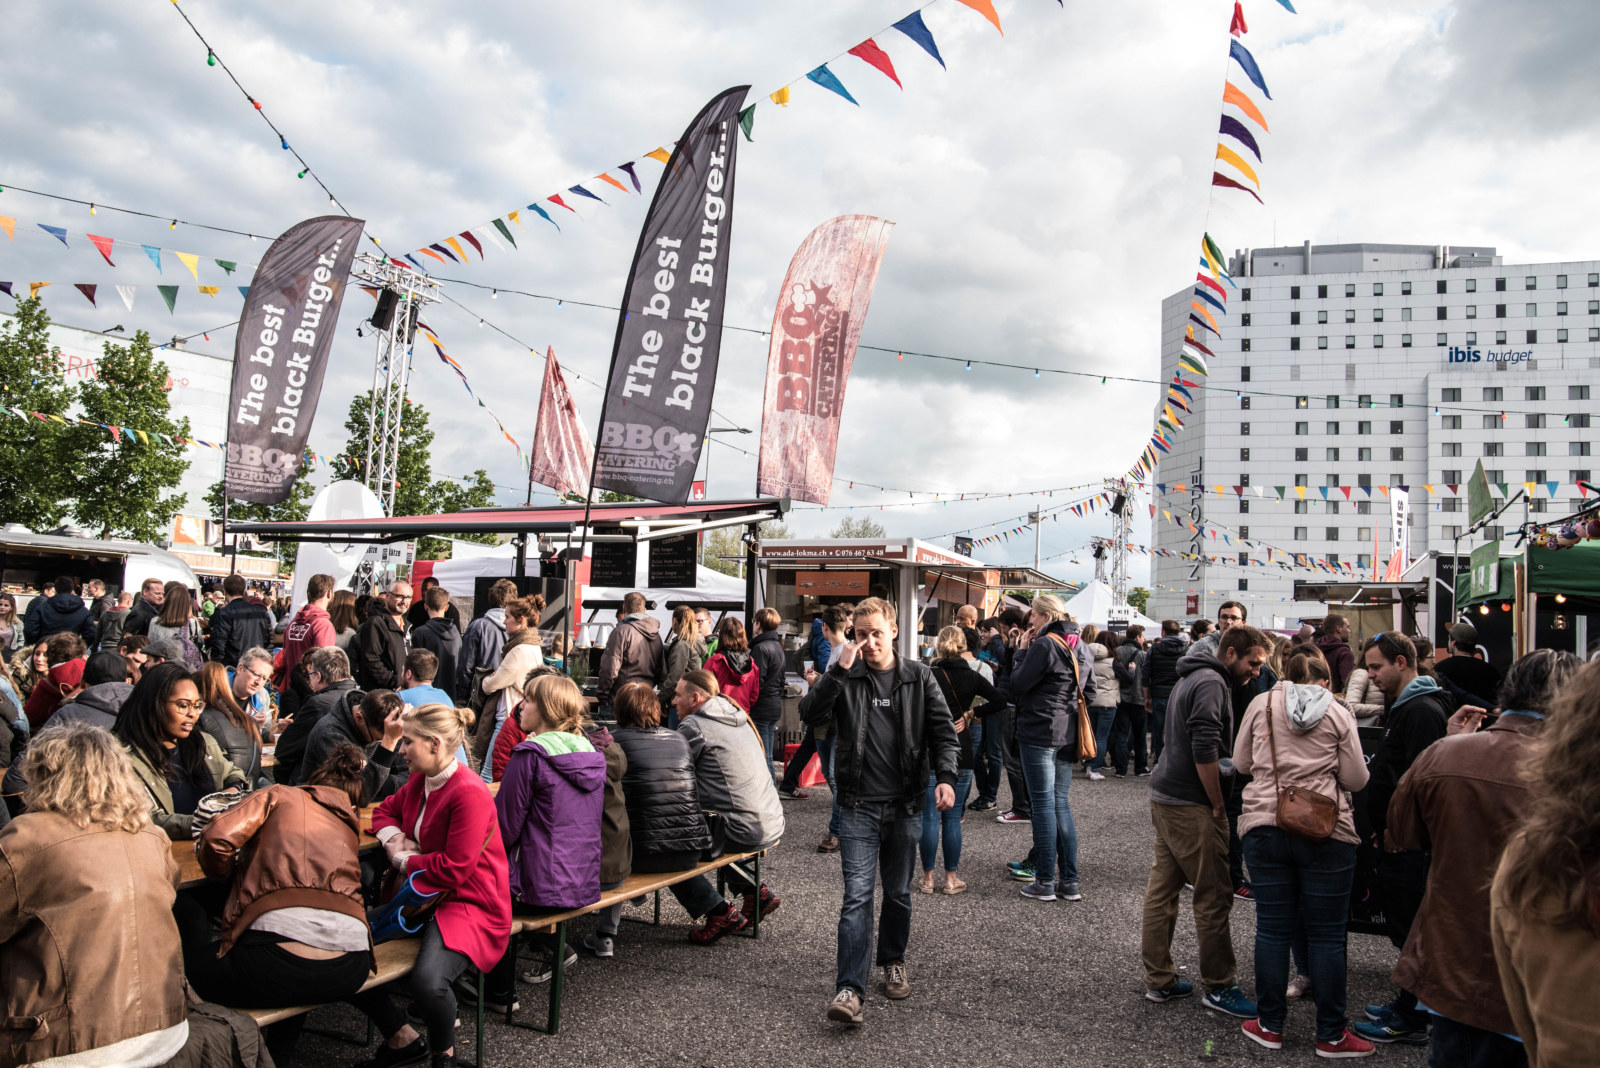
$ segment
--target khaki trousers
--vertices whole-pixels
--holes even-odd
[[[1163,805],[1151,802],[1151,818],[1155,830],[1154,857],[1144,900],[1141,954],[1149,990],[1162,990],[1172,985],[1177,978],[1170,951],[1179,911],[1179,902],[1185,882],[1193,885],[1193,910],[1200,957],[1200,978],[1207,992],[1232,986],[1236,980],[1236,960],[1231,940],[1230,918],[1233,896],[1229,867],[1229,830],[1227,818],[1214,819],[1208,806]]]

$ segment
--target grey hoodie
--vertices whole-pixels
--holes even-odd
[[[1179,679],[1170,696],[1166,712],[1164,750],[1149,780],[1150,800],[1157,804],[1211,806],[1195,766],[1213,763],[1232,756],[1232,706],[1233,676],[1216,656],[1192,653],[1178,662]]]
[[[726,698],[719,696],[709,699],[696,713],[680,722],[679,731],[688,742],[695,767],[698,796],[703,808],[724,814],[727,824],[727,847],[730,853],[768,845],[782,837],[785,825],[781,804],[760,740],[745,712]]]

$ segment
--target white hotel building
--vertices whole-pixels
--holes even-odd
[[[1161,508],[1186,519],[1201,511],[1206,527],[1273,546],[1274,562],[1286,551],[1354,565],[1370,578],[1376,531],[1379,569],[1392,553],[1390,500],[1377,486],[1410,487],[1410,559],[1434,549],[1448,555],[1467,523],[1465,483],[1481,458],[1491,483],[1538,483],[1529,518],[1570,514],[1595,464],[1591,388],[1600,382],[1600,261],[1505,265],[1492,248],[1373,244],[1315,245],[1237,251],[1228,264],[1235,280],[1224,315],[1213,310],[1222,337],[1196,328],[1196,337],[1217,355],[1170,454],[1160,455],[1152,481],[1168,485],[1153,522],[1153,544],[1175,552],[1202,552],[1225,561],[1201,567],[1181,558],[1153,558],[1150,615],[1159,619],[1213,615],[1222,599],[1239,599],[1264,626],[1322,614],[1321,605],[1293,603],[1293,582],[1327,573],[1263,566],[1265,550],[1203,539],[1164,519]],[[1168,382],[1174,374],[1189,314],[1192,286],[1163,301],[1162,368]],[[1492,528],[1460,543],[1461,554],[1502,532]],[[1520,502],[1505,514],[1509,531],[1523,518]],[[1559,482],[1553,501],[1543,483]]]

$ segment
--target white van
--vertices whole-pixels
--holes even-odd
[[[0,590],[14,595],[19,614],[25,614],[28,602],[59,576],[71,576],[81,587],[91,579],[100,578],[113,596],[125,588],[137,592],[146,579],[159,579],[163,584],[176,579],[197,594],[201,585],[194,571],[177,556],[153,545],[112,539],[100,539],[63,534],[35,534],[16,524],[8,524],[0,530]]]

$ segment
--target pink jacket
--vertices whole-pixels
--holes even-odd
[[[1237,830],[1241,839],[1255,828],[1276,826],[1277,789],[1274,782],[1272,749],[1269,740],[1267,715],[1271,715],[1277,755],[1277,784],[1298,785],[1339,800],[1338,821],[1331,840],[1359,844],[1352,817],[1350,792],[1363,788],[1369,778],[1353,714],[1335,698],[1310,730],[1300,734],[1291,726],[1286,711],[1286,682],[1280,682],[1267,693],[1256,697],[1245,712],[1234,747],[1233,763],[1237,771],[1254,776],[1243,790],[1243,807]]]
[[[414,772],[403,787],[376,807],[371,825],[374,834],[391,825],[410,837],[415,833],[419,811],[424,814],[418,840],[421,851],[407,859],[406,874],[421,873],[416,885],[425,892],[446,891],[446,897],[436,914],[445,948],[464,954],[482,971],[493,969],[509,946],[511,915],[508,863],[500,834],[494,801],[482,779],[460,764],[450,778],[432,793],[423,809],[425,777]]]
[[[312,648],[335,645],[336,635],[329,614],[325,609],[309,603],[301,608],[285,629],[281,664],[280,687],[286,686],[293,671],[305,654]]]

